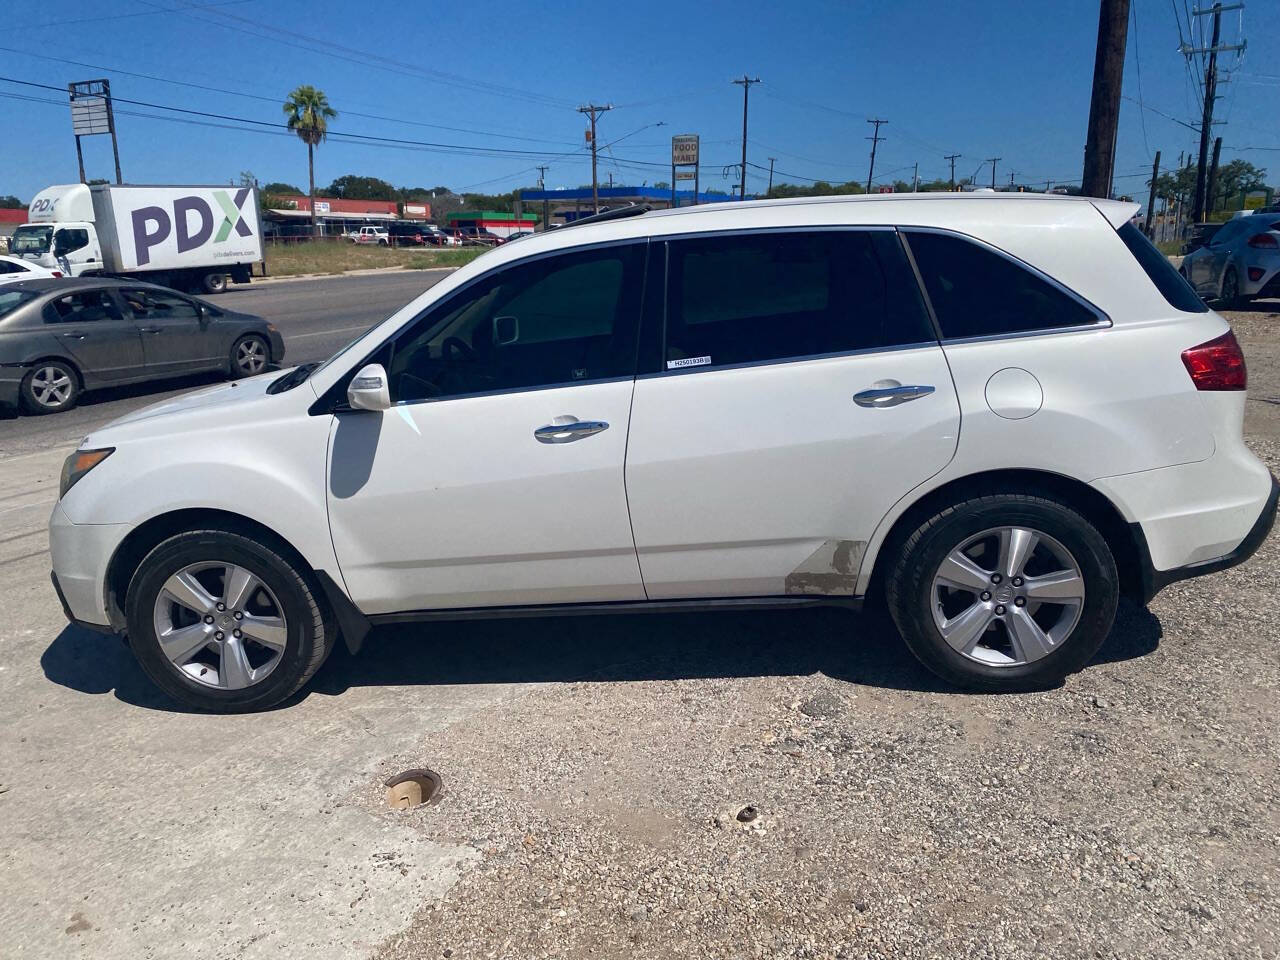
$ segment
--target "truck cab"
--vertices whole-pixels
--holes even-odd
[[[49,270],[60,270],[65,276],[74,277],[103,272],[104,266],[90,189],[86,184],[77,184],[47,189],[36,196],[29,207],[29,222],[16,228],[10,243],[10,254],[33,262]]]

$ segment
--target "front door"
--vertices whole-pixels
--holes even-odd
[[[648,598],[804,595],[852,595],[867,541],[895,501],[947,465],[957,447],[960,413],[954,386],[896,232],[887,229],[751,233],[670,241],[668,245],[666,336],[658,354],[661,369],[637,378],[627,459],[627,491],[640,563]]]
[[[354,601],[369,614],[421,609],[507,606],[644,599],[628,514],[623,475],[633,384],[636,339],[646,244],[634,243],[525,260],[481,278],[426,311],[370,359],[386,366],[393,407],[385,412],[339,411],[330,442],[328,488],[331,531],[343,577]]]
[[[50,329],[80,369],[87,386],[139,378],[145,375],[142,347],[137,327],[130,319],[125,317],[109,291],[100,288],[68,294],[54,300],[45,308],[44,317]]]
[[[217,338],[195,302],[176,293],[152,288],[122,288],[119,292],[123,302],[132,315],[142,338],[145,360],[152,373],[159,375],[195,371],[229,363],[228,356],[222,354]]]

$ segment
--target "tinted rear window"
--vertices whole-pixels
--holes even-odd
[[[907,239],[945,339],[997,336],[1096,324],[1099,318],[1094,311],[1023,265],[967,238],[944,234],[910,231]]]
[[[1173,267],[1169,261],[1133,223],[1129,221],[1117,231],[1121,239],[1147,275],[1169,304],[1179,311],[1201,313],[1208,312],[1208,308],[1185,279]]]
[[[23,304],[34,298],[36,294],[29,292],[12,290],[6,291],[0,290],[0,319],[15,310]]]

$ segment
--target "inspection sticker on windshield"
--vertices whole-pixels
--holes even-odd
[[[703,356],[667,361],[667,369],[673,369],[696,366],[708,365],[712,362],[710,356]]]

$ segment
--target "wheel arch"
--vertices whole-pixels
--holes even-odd
[[[1146,545],[1135,525],[1128,523],[1115,505],[1103,494],[1083,481],[1053,472],[1030,469],[1004,469],[981,472],[954,479],[923,493],[898,515],[881,541],[875,555],[865,594],[876,598],[883,597],[883,578],[900,544],[923,522],[948,506],[972,497],[997,493],[1039,494],[1053,498],[1074,509],[1092,523],[1107,543],[1116,560],[1121,595],[1144,602],[1150,589],[1143,574],[1147,561]]]
[[[103,587],[105,607],[111,626],[121,634],[126,630],[125,601],[128,589],[143,559],[159,544],[175,534],[194,529],[216,529],[245,536],[267,545],[293,563],[304,579],[309,579],[313,593],[325,608],[329,620],[337,623],[351,652],[357,653],[369,625],[329,574],[314,567],[298,549],[283,536],[263,523],[233,512],[214,508],[185,508],[159,514],[138,525],[121,541],[108,563]]]
[[[52,353],[43,353],[29,360],[25,360],[21,363],[28,371],[23,374],[24,378],[36,367],[42,363],[51,362],[57,362],[65,365],[70,368],[78,382],[79,389],[85,389],[85,379],[84,372],[76,361],[67,355]]]

